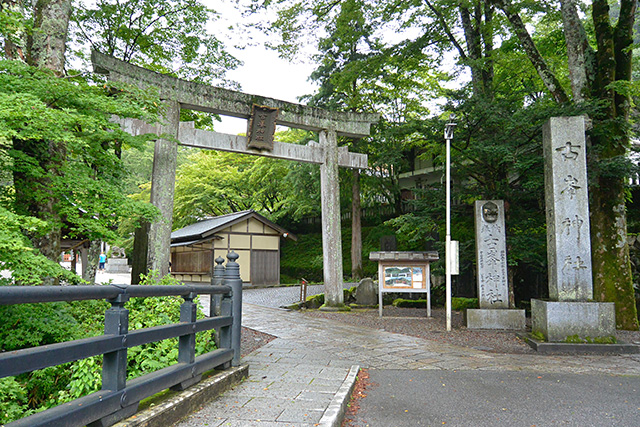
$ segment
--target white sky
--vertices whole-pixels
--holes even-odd
[[[218,12],[221,16],[210,30],[221,40],[225,42],[227,48],[233,55],[244,63],[241,67],[228,73],[229,78],[240,83],[243,92],[291,102],[299,103],[297,98],[314,92],[315,86],[308,81],[308,77],[315,68],[315,64],[307,63],[293,63],[280,59],[277,52],[265,47],[260,43],[240,49],[235,48],[235,44],[243,44],[249,36],[234,34],[228,27],[244,20],[234,6],[239,0],[200,0],[204,4]],[[227,117],[223,117],[223,122],[214,124],[216,131],[225,133],[236,134],[246,132],[247,124],[246,120]],[[254,40],[264,40],[265,36],[257,31],[252,34]],[[260,15],[255,17],[260,20]]]

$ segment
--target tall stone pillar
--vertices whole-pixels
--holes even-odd
[[[547,217],[548,267],[550,301],[532,299],[532,331],[542,333],[548,341],[563,341],[569,336],[592,337],[603,337],[615,334],[615,319],[614,304],[591,302],[593,296],[587,172],[586,167],[586,146],[584,117],[553,117],[543,126],[543,145],[545,168],[545,197]]]
[[[475,227],[477,266],[477,281],[479,305],[480,309],[470,309],[466,311],[467,328],[472,329],[524,329],[526,323],[525,310],[509,309],[509,301],[505,218],[504,200],[483,200],[475,202]]]
[[[149,270],[155,270],[162,276],[168,274],[170,257],[170,237],[172,226],[172,221],[177,153],[179,121],[180,113],[180,103],[173,101],[165,101],[166,113],[159,133],[167,138],[159,138],[155,143],[150,202],[160,210],[161,216],[150,225],[148,239],[147,266]]]
[[[543,145],[545,165],[545,196],[547,220],[547,247],[549,296],[553,301],[585,301],[593,298],[588,188],[586,165],[586,146],[584,122],[583,117],[553,117],[545,124],[543,132]]]
[[[337,135],[334,130],[324,130],[319,133],[319,142],[324,150],[324,163],[320,165],[321,182],[323,263],[323,269],[325,292],[325,305],[327,309],[342,306],[344,302],[343,293],[343,273],[340,218],[339,183],[338,166],[338,156]]]

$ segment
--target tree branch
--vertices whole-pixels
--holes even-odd
[[[592,18],[594,23],[597,45],[596,62],[597,60],[597,72],[594,85],[596,93],[594,95],[604,100],[612,97],[613,91],[607,86],[615,80],[615,62],[613,38],[613,30],[610,23],[608,0],[594,0],[592,7]],[[612,109],[609,114],[614,114]]]
[[[423,0],[427,6],[436,16],[445,33],[451,42],[458,51],[462,60],[466,61],[468,56],[453,34],[451,30],[443,16],[432,4],[429,0]]]
[[[549,68],[534,43],[519,14],[515,12],[509,0],[492,0],[496,6],[504,12],[511,24],[523,48],[544,84],[556,102],[561,104],[568,103],[569,99],[557,78]]]

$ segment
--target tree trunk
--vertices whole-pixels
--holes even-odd
[[[594,300],[614,302],[616,313],[616,327],[620,329],[633,330],[638,330],[638,323],[629,254],[629,248],[626,236],[626,214],[623,179],[610,179],[602,177],[598,180],[599,189],[591,192],[591,213],[592,263],[594,283]]]
[[[474,96],[478,96],[484,93],[484,88],[481,61],[482,55],[481,38],[478,30],[479,22],[472,22],[471,15],[469,8],[464,7],[460,7],[460,15],[462,24],[464,31],[468,55],[468,65],[471,70],[471,77]]]
[[[95,284],[96,272],[98,266],[99,256],[101,252],[101,240],[92,240],[89,245],[87,253],[87,267],[83,269],[83,279],[87,281],[91,284]]]
[[[357,169],[353,169],[352,196],[352,229],[351,252],[351,270],[352,280],[357,281],[361,279],[363,274],[362,259],[362,247],[361,224],[361,211],[360,188],[360,171]]]
[[[567,46],[568,66],[570,76],[573,98],[574,103],[582,103],[588,95],[589,83],[587,69],[594,70],[595,63],[591,63],[587,57],[587,53],[590,49],[586,35],[581,21],[577,11],[576,0],[561,0],[561,7],[565,38]],[[590,62],[588,67],[586,66],[588,61]]]
[[[637,1],[622,0],[618,22],[616,29],[611,27],[608,4],[606,0],[595,0],[593,4],[593,18],[598,46],[597,56],[598,70],[592,92],[599,100],[607,102],[602,110],[593,117],[594,130],[591,139],[593,147],[591,162],[597,172],[597,184],[590,189],[592,256],[595,300],[615,302],[617,327],[621,329],[638,330],[638,322],[627,236],[625,178],[613,176],[605,171],[598,171],[598,166],[603,161],[627,155],[629,143],[628,124],[630,101],[626,95],[613,92],[608,85],[615,81],[631,81],[632,42],[633,25]]]
[[[144,220],[140,226],[135,231],[132,259],[131,284],[139,284],[141,280],[139,275],[148,275],[147,262],[148,240],[148,236],[150,224],[148,221]]]
[[[67,39],[69,22],[71,11],[71,0],[38,0],[35,5],[35,15],[34,28],[32,33],[28,39],[28,62],[34,66],[51,70],[57,75],[62,76],[64,72],[66,43]]]
[[[26,40],[24,38],[26,35],[24,31],[21,31],[17,34],[13,34],[12,37],[5,36],[4,43],[4,50],[6,58],[12,60],[21,60],[26,62],[26,57],[23,48],[26,44]],[[5,10],[12,11],[24,14],[24,8],[21,2],[14,0],[0,0],[0,10]]]
[[[481,2],[477,2],[474,6],[472,14],[470,8],[461,6],[460,11],[461,21],[464,32],[467,49],[467,53],[462,59],[471,71],[472,84],[474,97],[481,96],[488,99],[493,99],[493,79],[494,75],[492,55],[493,57],[493,30],[492,26],[493,14],[493,7],[489,4]]]

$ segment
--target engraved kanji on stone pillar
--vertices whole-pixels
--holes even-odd
[[[545,124],[543,130],[543,143],[545,170],[545,199],[546,203],[549,285],[550,299],[557,301],[585,301],[593,298],[587,173],[586,168],[586,152],[585,125],[583,117],[553,117]]]
[[[500,200],[492,201],[475,201],[475,220],[477,267],[477,281],[479,305],[481,309],[500,308],[509,308],[508,282],[505,231],[504,201]]]

